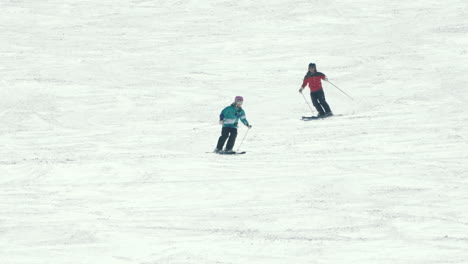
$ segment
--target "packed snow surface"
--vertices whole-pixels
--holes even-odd
[[[92,264],[227,263],[408,264],[468,263],[468,62],[468,2],[461,0],[388,1],[378,0],[268,0],[117,0],[0,0],[0,264]],[[221,132],[217,116],[238,94],[245,98],[243,107],[253,129],[240,125],[236,146],[247,155],[217,155],[211,153]],[[331,82],[355,100],[350,98],[329,83],[323,83],[328,102],[337,116],[322,120],[300,121],[302,115],[311,115],[309,92],[298,93],[309,62],[316,62],[318,70],[326,74]]]

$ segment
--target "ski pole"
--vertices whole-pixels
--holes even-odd
[[[328,80],[326,81],[328,82],[333,86],[339,90],[348,97],[354,101],[354,99],[350,96],[347,94],[342,90],[338,87]]]
[[[312,113],[313,115],[314,113],[314,112],[311,106],[308,102],[303,93],[301,92],[300,92],[306,103],[309,107]]]
[[[239,151],[240,147],[244,141],[244,139],[245,139],[247,135],[249,130],[250,130],[250,128],[248,129],[247,130],[239,146],[236,151]]]

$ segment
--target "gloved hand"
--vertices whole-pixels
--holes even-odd
[[[325,76],[324,81],[327,81],[328,83],[328,77],[326,77]]]
[[[219,124],[222,125],[224,124],[224,120],[219,120]]]
[[[304,88],[302,86],[299,90],[299,93],[303,93],[302,92]]]
[[[252,125],[251,126],[250,124],[246,126],[250,129],[252,128]]]

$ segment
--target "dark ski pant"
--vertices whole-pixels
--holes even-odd
[[[215,147],[219,150],[222,150],[223,147],[227,139],[228,139],[227,145],[226,146],[226,150],[232,150],[234,146],[237,135],[237,128],[233,127],[223,127],[222,130],[221,135],[218,140],[217,147]]]
[[[323,90],[318,90],[320,91],[312,92],[310,93],[311,99],[314,106],[320,115],[331,112],[331,110],[327,102],[326,103],[325,95]]]

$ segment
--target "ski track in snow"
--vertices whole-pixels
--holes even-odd
[[[461,1],[413,1],[409,3],[362,0],[352,1],[205,1],[179,0],[161,1],[139,0],[109,1],[4,0],[0,4],[0,147],[0,264],[85,263],[321,263],[467,263],[468,229],[467,101],[467,4]],[[253,126],[240,148],[248,154],[235,156],[210,154],[219,136],[218,114],[237,95],[244,95],[247,118]],[[315,62],[331,81],[354,98],[354,102],[332,86],[324,82],[325,93],[334,113],[343,116],[304,122],[299,117],[313,114],[297,92],[309,62]],[[235,150],[247,130],[241,125]]]

